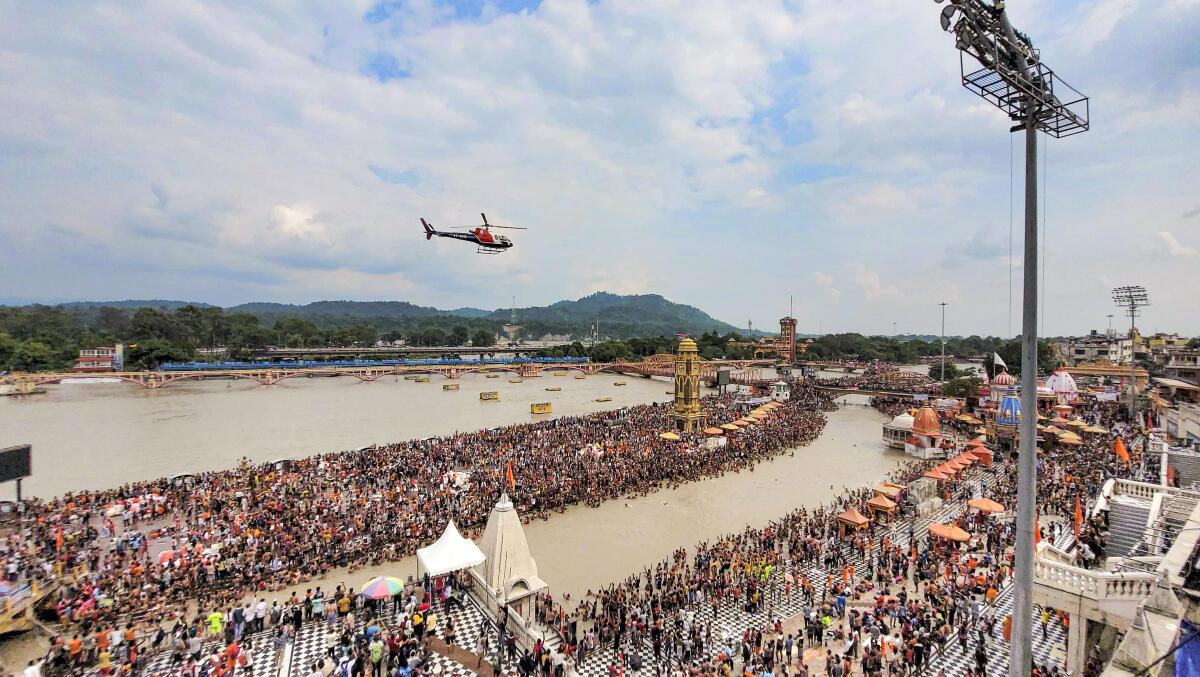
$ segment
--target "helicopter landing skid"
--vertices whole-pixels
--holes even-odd
[[[503,253],[504,249],[496,249],[484,247],[477,247],[477,253],[480,254],[493,255],[497,255]]]

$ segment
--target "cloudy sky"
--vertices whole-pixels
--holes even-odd
[[[1019,259],[1010,317],[1010,208],[1020,243],[1022,144],[1014,137],[1017,194],[1011,202],[1009,121],[959,86],[959,58],[931,2],[561,0],[324,2],[0,2],[0,300],[167,298],[233,304],[251,300],[398,299],[442,307],[535,305],[598,291],[660,293],[738,325],[772,326],[794,293],[801,331],[936,332],[943,299],[950,334],[1019,332]],[[1153,298],[1142,328],[1200,334],[1200,55],[1200,0],[1010,1],[1010,13],[1060,74],[1091,97],[1091,132],[1045,143],[1045,334],[1106,328],[1112,286],[1143,283]],[[418,216],[444,227],[474,225],[483,210],[495,224],[529,227],[511,234],[518,246],[502,256],[478,256],[460,242],[423,240]]]

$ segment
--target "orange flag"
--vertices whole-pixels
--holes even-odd
[[[1034,549],[1036,554],[1037,547],[1040,542],[1040,529],[1038,525],[1038,517],[1035,512],[1034,529]]]
[[[1117,456],[1127,463],[1129,463],[1131,459],[1128,451],[1126,448],[1122,439],[1118,437],[1115,441],[1114,449]]]
[[[1076,540],[1078,540],[1080,536],[1083,520],[1083,514],[1080,497],[1076,495],[1074,519],[1074,535]]]
[[[515,478],[513,472],[511,461],[507,463],[506,476],[508,482],[510,486],[510,490],[515,491]]]
[[[64,539],[62,527],[60,524],[57,528],[55,541],[56,551],[61,551],[63,546]]]

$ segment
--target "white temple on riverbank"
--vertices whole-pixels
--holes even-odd
[[[549,587],[539,576],[536,560],[532,557],[520,518],[506,492],[500,498],[490,514],[485,530],[479,544],[486,560],[472,569],[470,573],[479,586],[479,598],[485,602],[490,611],[499,617],[501,610],[506,604],[512,613],[528,621],[532,616],[534,595]]]

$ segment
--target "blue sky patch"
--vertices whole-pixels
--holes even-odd
[[[399,185],[416,186],[420,181],[420,176],[418,172],[412,169],[400,170],[393,169],[376,165],[369,165],[368,168],[375,176],[386,183]]]
[[[385,52],[375,52],[362,67],[363,73],[381,82],[387,82],[392,80],[403,79],[411,76],[411,72],[402,66],[395,56]]]

